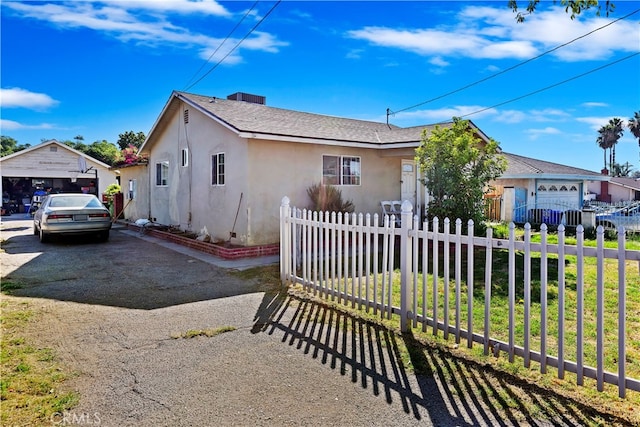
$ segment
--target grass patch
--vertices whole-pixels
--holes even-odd
[[[63,384],[67,375],[58,364],[54,353],[51,349],[34,347],[23,335],[24,328],[29,324],[37,321],[40,314],[34,311],[28,303],[13,300],[3,296],[0,305],[2,312],[0,316],[0,328],[2,332],[0,374],[0,398],[2,405],[0,424],[7,425],[49,426],[56,413],[68,410],[77,404],[79,397],[77,393],[63,390]]]
[[[19,289],[23,288],[22,287],[21,283],[17,283],[9,281],[3,281],[3,282],[0,286],[0,292],[6,293],[7,294],[11,294],[11,291]]]
[[[181,338],[188,339],[197,337],[201,336],[206,337],[214,337],[223,333],[228,332],[234,331],[238,328],[231,326],[225,326],[217,328],[195,329],[188,330],[185,332],[171,335],[172,338],[177,339]]]
[[[509,362],[503,351],[498,358],[483,355],[483,346],[475,343],[471,350],[466,349],[466,341],[456,346],[452,332],[445,340],[440,329],[435,336],[431,326],[424,327],[419,323],[412,331],[416,339],[439,344],[457,351],[482,363],[488,363],[508,373],[575,398],[594,407],[601,407],[640,426],[640,393],[628,390],[626,398],[620,400],[616,386],[605,384],[605,392],[596,392],[595,380],[585,378],[585,387],[576,386],[576,374],[565,372],[566,379],[559,379],[556,368],[547,367],[548,374],[540,374],[540,364],[532,361],[530,368],[524,367],[522,358],[516,357],[514,364]],[[557,255],[549,253],[547,262],[544,266],[539,254],[531,253],[531,285],[529,317],[530,323],[530,349],[538,352],[542,346],[541,327],[543,285],[546,281],[546,347],[549,355],[557,356],[559,339],[560,285],[558,279],[560,267]],[[336,294],[351,295],[396,307],[400,307],[400,270],[395,268],[399,263],[395,260],[391,284],[388,276],[366,274],[366,259],[349,258],[341,261],[348,278],[331,280],[332,266],[319,261],[317,275],[311,271],[305,276],[309,280],[317,279]],[[441,250],[436,275],[431,256],[433,249],[429,248],[429,265],[420,267],[417,273],[416,313],[431,318],[435,311],[438,321],[444,321],[446,306],[449,325],[455,325],[456,286],[454,278],[455,255],[450,252],[449,277],[444,277],[444,255]],[[640,279],[637,262],[628,261],[625,268],[626,298],[626,376],[640,379]],[[493,339],[508,341],[509,290],[508,251],[495,249],[492,254],[490,334]],[[618,337],[618,260],[608,259],[604,261],[604,336],[605,371],[617,373]],[[577,357],[577,260],[575,256],[567,256],[564,261],[564,339],[565,360],[575,361]],[[586,258],[584,269],[584,343],[585,366],[596,366],[596,299],[597,267],[595,258]],[[473,333],[483,334],[485,311],[485,251],[478,247],[474,252],[472,307]],[[515,345],[523,346],[524,336],[525,297],[524,286],[525,257],[523,253],[516,252],[516,274]],[[349,313],[358,312],[361,317],[380,320],[393,329],[398,330],[400,321],[395,315],[388,319],[386,313],[337,297],[333,305]],[[466,251],[462,251],[459,321],[463,330],[467,327],[468,300]],[[640,250],[640,240],[630,238],[626,243],[627,250]],[[617,240],[605,240],[606,248],[617,248]],[[557,244],[557,234],[548,234],[547,243]],[[419,360],[411,356],[414,349],[406,348],[404,358]],[[575,244],[575,238],[566,237],[566,244]],[[585,240],[585,246],[595,246],[595,241]],[[539,235],[534,234],[531,241],[540,241]],[[438,298],[434,300],[432,292],[436,287]],[[323,302],[328,303],[332,297],[327,295]],[[322,297],[325,293],[310,291]],[[414,367],[418,373],[425,367]],[[546,268],[546,278],[541,277]],[[375,277],[378,286],[373,285]]]

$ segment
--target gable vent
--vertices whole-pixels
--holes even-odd
[[[246,102],[264,105],[266,104],[266,97],[262,96],[249,94],[241,92],[237,92],[233,94],[226,97],[229,100],[244,101]]]
[[[189,123],[189,110],[187,109],[185,109],[183,113],[184,117],[184,122],[185,124]]]

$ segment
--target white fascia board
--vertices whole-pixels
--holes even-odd
[[[419,143],[412,142],[394,143],[372,143],[352,141],[346,141],[312,138],[308,138],[282,135],[264,134],[249,132],[241,132],[237,133],[239,137],[249,139],[257,139],[275,141],[289,142],[320,145],[338,146],[343,147],[362,148],[377,149],[382,150],[404,148],[415,148],[419,146]]]

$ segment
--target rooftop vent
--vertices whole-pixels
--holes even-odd
[[[233,94],[226,97],[229,100],[244,101],[246,102],[264,105],[266,104],[266,97],[262,96],[249,94],[241,92],[237,92]]]

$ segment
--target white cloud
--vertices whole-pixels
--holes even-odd
[[[346,58],[351,59],[360,59],[361,57],[361,55],[364,51],[364,49],[353,49],[346,53]]]
[[[610,104],[599,102],[587,102],[580,104],[584,107],[589,108],[604,107],[608,107],[609,105]]]
[[[524,131],[527,134],[529,134],[530,139],[533,140],[537,139],[539,136],[544,135],[554,135],[563,133],[559,130],[559,129],[551,127],[544,127],[546,128],[538,129],[528,129]]]
[[[614,116],[604,116],[598,117],[592,116],[590,117],[580,117],[576,118],[576,121],[587,124],[593,130],[597,131],[602,127],[608,124],[609,122]],[[628,121],[623,117],[618,116],[622,121],[624,127],[626,128]]]
[[[170,20],[177,15],[207,15],[226,19],[233,16],[222,5],[212,0],[172,0],[150,1],[123,1],[114,2],[80,1],[44,4],[36,3],[3,2],[3,6],[24,17],[46,21],[62,29],[84,28],[101,32],[124,42],[133,42],[155,47],[174,45],[190,48],[194,46],[199,47],[200,55],[208,57],[213,50],[222,43],[222,39],[193,31],[189,28],[174,23]],[[279,47],[289,44],[278,40],[275,36],[262,32],[255,32],[242,43],[238,49],[247,49],[271,52],[277,52]],[[237,51],[225,61],[231,63],[241,62]],[[225,44],[228,50],[237,44],[239,39],[229,39]]]
[[[3,132],[6,131],[20,130],[41,129],[54,129],[57,128],[53,125],[48,123],[44,123],[36,125],[28,125],[17,122],[12,120],[0,119],[0,128]]]
[[[446,67],[450,65],[450,63],[442,58],[438,56],[431,59],[429,61],[430,64],[440,67]]]
[[[2,88],[0,91],[0,105],[4,108],[26,108],[38,111],[45,110],[60,103],[46,94],[33,92],[20,88]]]
[[[457,106],[439,109],[429,110],[421,110],[410,112],[401,112],[393,115],[396,120],[420,120],[426,123],[444,122],[449,121],[454,117],[461,117],[477,111],[484,110],[481,113],[473,114],[473,117],[463,117],[465,118],[476,119],[480,117],[484,117],[497,114],[497,110],[493,109],[483,110],[487,107],[470,105],[468,106]]]
[[[526,112],[518,110],[500,110],[498,114],[495,116],[494,121],[504,123],[519,123],[527,120],[528,116]]]
[[[413,52],[425,56],[435,55],[464,56],[475,58],[500,58],[516,56],[524,58],[530,55],[535,51],[525,43],[509,41],[492,41],[484,38],[472,32],[460,32],[452,27],[451,32],[432,29],[399,30],[385,27],[364,27],[363,29],[350,31],[346,34],[351,38],[365,40],[377,46],[396,48]]]
[[[346,32],[348,37],[367,41],[373,45],[404,50],[425,56],[441,56],[492,59],[512,58],[525,59],[533,57],[588,33],[611,22],[614,18],[598,17],[590,17],[584,20],[578,19],[569,20],[561,7],[550,7],[543,11],[541,7],[523,23],[516,23],[513,14],[505,13],[504,7],[467,6],[457,15],[454,22],[448,26],[413,28],[414,29],[370,26]],[[605,59],[610,57],[616,52],[637,52],[637,39],[628,35],[637,33],[637,22],[622,20],[557,50],[550,54],[562,61],[571,62],[576,61]]]
[[[570,114],[562,110],[550,108],[540,110],[500,110],[498,114],[493,121],[505,123],[538,122],[563,122],[568,120],[571,116]]]

